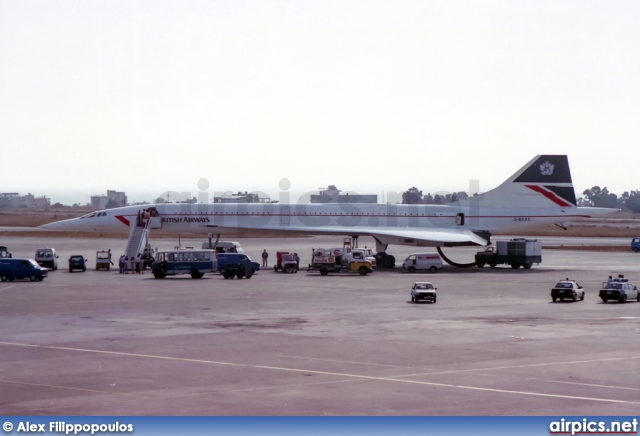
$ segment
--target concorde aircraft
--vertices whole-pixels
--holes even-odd
[[[230,230],[244,229],[249,236],[252,231],[275,231],[330,235],[371,236],[376,242],[378,265],[392,266],[396,260],[385,252],[389,244],[438,247],[447,247],[490,244],[491,231],[514,230],[544,224],[559,224],[614,212],[618,209],[577,207],[567,155],[538,155],[499,186],[487,192],[445,205],[355,204],[196,204],[174,203],[157,204],[151,207],[151,227],[183,233],[198,231],[223,235]],[[82,217],[45,224],[40,227],[49,230],[97,231],[120,230],[127,232],[144,206],[135,205],[93,212]]]

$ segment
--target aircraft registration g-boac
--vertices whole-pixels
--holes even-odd
[[[205,233],[223,234],[230,229],[263,230],[332,235],[371,236],[376,242],[378,263],[393,265],[393,256],[385,254],[388,244],[418,246],[446,247],[490,244],[491,232],[498,230],[513,230],[544,224],[557,224],[614,212],[618,209],[577,207],[567,155],[539,155],[496,188],[481,194],[445,205],[331,204],[242,204],[236,203],[200,204],[166,203],[153,206],[151,227],[180,232],[201,230]],[[92,212],[79,218],[60,221],[40,226],[46,229],[88,231],[121,230],[128,231],[142,207],[137,205]]]

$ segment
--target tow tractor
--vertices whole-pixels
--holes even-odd
[[[278,251],[276,254],[277,258],[277,262],[274,266],[274,271],[282,270],[283,273],[294,272],[292,273],[297,273],[299,268],[298,262],[296,261],[296,257],[294,253],[288,252],[283,251],[283,252]]]
[[[109,258],[110,254],[107,250],[96,251],[96,270],[101,270],[103,269],[109,271],[110,269],[110,260]]]

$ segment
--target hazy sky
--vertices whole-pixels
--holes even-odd
[[[55,201],[88,203],[89,196],[111,189],[127,192],[131,201],[150,200],[167,191],[189,191],[195,196],[230,190],[260,190],[279,200],[282,179],[289,180],[292,203],[301,194],[335,183],[340,189],[368,193],[401,192],[414,185],[425,192],[469,191],[470,180],[478,180],[481,192],[496,186],[537,154],[568,154],[577,194],[597,184],[616,193],[640,188],[638,139],[640,134],[640,3],[636,1],[427,1],[370,0],[304,1],[161,1],[50,1],[0,0],[0,191],[49,196]]]

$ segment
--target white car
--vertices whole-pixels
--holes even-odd
[[[582,286],[581,286],[575,281],[566,279],[568,280],[560,280],[551,290],[551,296],[554,303],[558,298],[562,301],[565,299],[570,299],[574,301],[578,299],[581,301],[585,299],[585,292]]]
[[[640,292],[637,287],[628,282],[628,279],[625,279],[624,276],[619,276],[618,278],[612,279],[602,284],[602,288],[599,292],[599,296],[605,304],[610,300],[614,300],[622,304],[626,302],[629,299],[634,299],[640,303]]]
[[[413,286],[411,292],[411,300],[413,303],[417,303],[420,301],[427,301],[435,304],[437,299],[436,289],[431,282],[416,282]]]

